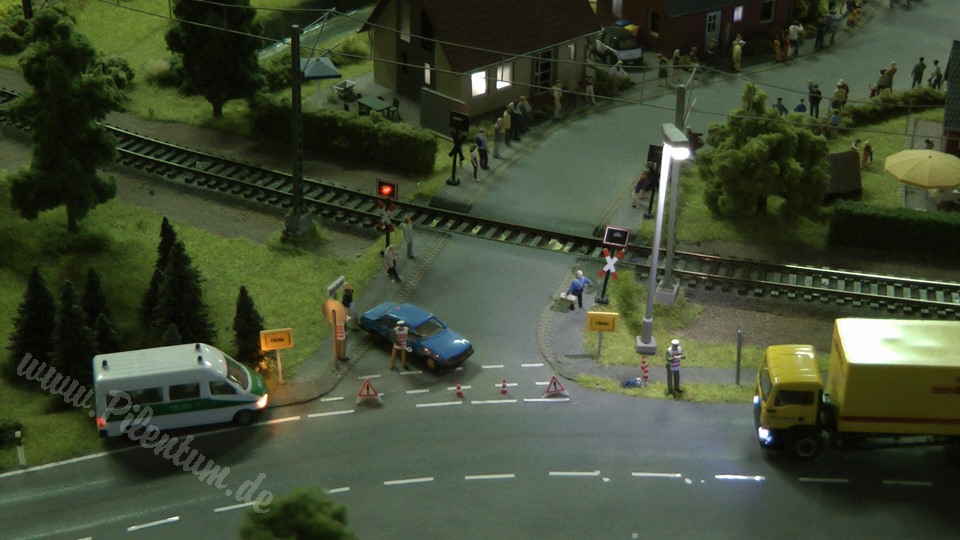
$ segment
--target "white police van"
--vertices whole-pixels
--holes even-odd
[[[249,425],[256,414],[267,406],[268,396],[263,378],[211,345],[197,343],[98,355],[94,357],[94,388],[96,399],[96,420],[101,436],[107,437],[120,435],[131,429],[136,430],[152,425],[161,430],[232,421],[240,425]]]

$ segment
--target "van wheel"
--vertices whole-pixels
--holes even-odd
[[[822,448],[822,440],[818,433],[802,433],[795,436],[792,441],[791,447],[794,455],[799,458],[805,460],[810,460],[816,457],[820,452]]]
[[[253,420],[254,416],[253,412],[247,410],[243,410],[236,413],[233,420],[236,425],[243,426],[247,426],[251,424]]]

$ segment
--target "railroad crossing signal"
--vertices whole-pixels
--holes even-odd
[[[378,195],[391,200],[398,200],[398,187],[397,183],[380,179],[376,179],[376,187]]]
[[[595,302],[599,304],[606,304],[610,302],[606,297],[606,290],[610,275],[612,274],[615,280],[617,276],[615,268],[616,263],[623,258],[624,254],[623,250],[618,251],[613,255],[610,254],[610,249],[604,248],[602,252],[606,262],[605,266],[596,275],[605,277],[600,295],[596,298]]]

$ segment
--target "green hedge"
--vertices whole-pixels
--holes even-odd
[[[877,123],[906,114],[914,113],[933,108],[943,108],[945,101],[945,92],[927,87],[917,87],[917,88],[889,93],[885,93],[870,99],[868,103],[847,105],[842,111],[846,127],[862,126]]]
[[[370,116],[362,117],[354,113],[322,110],[302,114],[304,150],[346,165],[368,165],[406,175],[428,175],[433,173],[438,144],[435,135],[422,128],[402,123],[393,123],[372,112]],[[281,144],[289,144],[291,140],[290,118],[291,112],[289,102],[278,103],[258,98],[253,108],[254,128],[258,138]]]
[[[911,209],[878,207],[852,201],[838,201],[835,206],[828,234],[828,244],[832,247],[854,247],[890,251],[912,256],[960,257],[960,213],[923,212]]]

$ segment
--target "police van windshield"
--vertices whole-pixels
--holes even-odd
[[[248,389],[249,382],[246,370],[242,365],[228,356],[224,355],[226,361],[227,373],[227,378],[234,382],[244,390]]]

